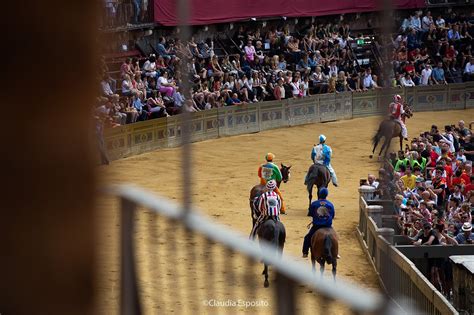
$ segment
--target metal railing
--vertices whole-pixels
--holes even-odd
[[[157,313],[191,313],[195,314],[220,312],[233,313],[244,311],[285,314],[308,313],[396,314],[397,310],[384,296],[363,290],[339,278],[335,282],[330,278],[316,276],[311,270],[310,263],[305,264],[296,261],[283,252],[282,258],[275,254],[275,249],[269,245],[256,243],[224,226],[212,222],[194,209],[188,212],[165,199],[131,186],[117,186],[107,192],[121,199],[121,314]],[[262,261],[267,262],[274,277],[270,276],[270,289],[263,287]]]
[[[423,314],[434,314],[438,315],[451,314],[459,314],[456,310],[449,302],[431,283],[412,261],[399,250],[400,249],[406,252],[410,249],[415,250],[412,246],[393,246],[395,240],[400,237],[396,235],[394,229],[386,227],[382,224],[384,216],[388,215],[389,208],[381,205],[369,205],[362,195],[362,190],[359,203],[360,207],[359,224],[357,228],[357,235],[362,247],[379,277],[382,286],[388,295],[398,304],[403,305],[402,308],[408,307],[417,310]],[[422,249],[418,246],[418,255],[426,256],[425,250],[442,250],[442,248],[424,247]],[[444,253],[448,256],[450,252],[457,253],[461,253],[468,249],[462,249],[458,248],[450,248],[451,251]],[[387,201],[379,201],[380,204],[386,205]]]

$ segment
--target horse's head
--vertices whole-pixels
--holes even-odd
[[[404,107],[405,115],[407,118],[411,118],[413,116],[413,112],[411,108],[408,104],[405,103],[403,109]]]
[[[282,174],[282,181],[285,183],[287,183],[290,178],[291,174],[290,175],[290,170],[292,166],[287,166],[282,163],[281,162],[281,166],[280,170]]]

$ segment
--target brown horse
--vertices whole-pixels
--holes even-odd
[[[273,218],[269,218],[261,224],[257,232],[260,241],[264,240],[268,242],[276,248],[278,257],[280,257],[283,251],[284,245],[286,238],[286,231],[284,226],[282,222],[277,220]],[[268,274],[268,265],[264,262],[264,269],[262,273],[265,278],[264,283],[264,287],[269,287]]]
[[[313,186],[317,185],[318,193],[321,188],[327,188],[330,181],[331,177],[329,170],[323,165],[318,164],[314,164],[310,166],[310,167],[307,173],[304,184],[307,186],[307,190],[309,195],[309,203],[308,210],[311,205]]]
[[[372,158],[376,148],[381,138],[384,138],[384,142],[381,148],[378,156],[380,157],[385,149],[385,156],[386,156],[393,138],[399,137],[400,143],[400,151],[404,150],[403,149],[403,144],[402,129],[400,123],[390,118],[382,121],[379,126],[378,130],[376,134],[372,139],[374,147],[373,148],[372,155],[369,157]],[[411,118],[413,115],[412,111],[408,105],[404,103],[404,109],[405,113],[402,117],[403,121],[407,118]]]
[[[321,276],[323,275],[325,263],[332,264],[332,272],[334,281],[335,281],[337,265],[338,249],[338,238],[336,232],[331,228],[321,228],[316,231],[311,240],[311,258],[313,271],[315,271],[315,264],[317,261],[320,265],[320,270]]]
[[[265,188],[264,186],[259,184],[260,185],[256,185],[251,189],[250,193],[249,202],[251,212],[252,222],[252,229],[255,224],[257,219],[260,215],[260,211],[256,207],[255,203],[259,196],[264,192]],[[279,189],[281,182],[287,183],[290,177],[290,170],[292,166],[287,166],[282,163],[281,162],[281,166],[280,170],[282,174],[282,181],[276,183]]]

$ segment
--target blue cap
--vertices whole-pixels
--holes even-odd
[[[319,136],[319,142],[322,143],[326,141],[326,136],[322,134]]]
[[[324,187],[322,188],[318,191],[318,199],[325,199],[327,197],[328,193],[328,189]]]

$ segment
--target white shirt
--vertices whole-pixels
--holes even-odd
[[[364,75],[363,83],[363,87],[366,88],[373,88],[374,86],[374,82],[372,78],[372,75],[370,74],[366,75]]]
[[[415,84],[410,77],[408,80],[404,77],[403,76],[400,80],[402,86],[409,86],[407,87],[415,86]]]
[[[432,73],[432,69],[426,69],[426,68],[422,70],[421,75],[422,76],[421,81],[421,85],[428,85],[429,79],[430,78]]]
[[[468,62],[465,67],[464,73],[470,74],[474,74],[474,64],[472,64],[469,62]]]
[[[167,84],[169,83],[167,79],[162,76],[160,76],[157,81],[157,88],[160,88],[163,84]]]
[[[428,30],[430,29],[430,25],[433,23],[428,16],[424,16],[422,20],[422,29],[424,30]]]
[[[439,27],[440,27],[444,28],[445,26],[445,21],[442,17],[441,19],[437,19],[436,21],[436,25]]]

